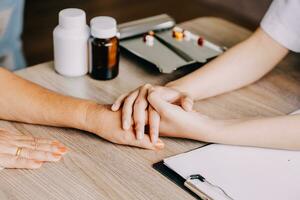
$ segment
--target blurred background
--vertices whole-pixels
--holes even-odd
[[[210,16],[219,17],[230,21],[245,27],[251,30],[255,30],[272,0],[181,0],[85,0],[61,0],[57,1],[49,0],[0,0],[0,65],[12,70],[14,70],[48,61],[53,59],[52,31],[58,22],[58,12],[64,8],[73,7],[80,8],[86,11],[88,22],[93,16],[108,15],[116,18],[119,23],[125,22],[164,13],[171,15],[179,23],[191,19],[204,16]]]

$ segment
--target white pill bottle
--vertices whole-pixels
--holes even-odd
[[[54,29],[53,33],[54,53],[54,66],[56,71],[60,74],[66,76],[73,77],[85,75],[88,71],[88,40],[90,35],[90,31],[88,26],[86,23],[86,15],[84,11],[80,9],[74,8],[69,8],[63,10],[59,12],[59,22],[58,26]]]

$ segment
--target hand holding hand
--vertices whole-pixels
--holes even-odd
[[[111,108],[113,111],[117,111],[121,108],[122,110],[122,126],[124,130],[128,130],[134,123],[134,128],[136,133],[136,137],[140,140],[142,140],[144,136],[145,128],[145,124],[149,123],[149,129],[151,141],[155,144],[158,138],[160,117],[158,114],[148,102],[147,98],[148,96],[148,90],[153,87],[149,84],[140,87],[133,91],[128,94],[121,95],[114,103]],[[153,92],[162,99],[167,102],[175,104],[180,105],[187,111],[192,110],[193,104],[193,100],[189,97],[183,93],[176,90],[172,88],[168,87],[154,86],[155,90]]]
[[[111,112],[108,106],[99,105],[95,104],[91,104],[87,112],[86,121],[86,127],[84,130],[94,133],[105,139],[109,141],[117,144],[128,145],[143,148],[149,149],[156,150],[162,149],[164,147],[164,143],[160,140],[155,144],[151,143],[149,135],[147,135],[140,140],[136,140],[135,134],[131,126],[128,130],[123,130],[121,126],[121,112]]]
[[[149,91],[148,97],[147,99],[150,104],[158,113],[160,117],[160,134],[164,136],[173,137],[185,138],[204,141],[209,142],[209,134],[214,133],[219,126],[217,121],[213,120],[208,117],[197,112],[191,110],[187,111],[187,109],[183,109],[181,106],[175,105],[169,102],[162,98],[160,91],[155,88],[150,88]]]

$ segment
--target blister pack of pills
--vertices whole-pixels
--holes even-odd
[[[205,63],[209,60],[219,55],[224,52],[224,48],[216,45],[200,36],[197,35],[187,30],[183,30],[183,29],[175,25],[175,21],[169,16],[165,14],[153,17],[127,23],[119,26],[121,40],[120,45],[129,52],[153,64],[163,73],[170,73],[179,68],[185,66],[197,63]]]

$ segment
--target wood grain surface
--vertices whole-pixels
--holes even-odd
[[[70,151],[61,162],[45,164],[40,170],[0,170],[0,199],[24,199],[28,200],[53,199],[115,199],[120,200],[139,199],[143,200],[150,199],[194,199],[194,198],[153,169],[151,165],[166,157],[187,151],[203,145],[203,143],[188,140],[163,138],[167,148],[158,152],[123,146],[114,145],[92,134],[77,130],[15,123],[0,121],[0,126],[10,128],[25,134],[58,139],[68,146]],[[257,83],[243,89],[195,103],[196,109],[207,115],[217,118],[229,118],[263,116],[274,116],[288,113],[300,107],[300,61],[296,54],[290,54],[278,67]],[[127,56],[122,56],[120,66],[120,74],[116,79],[109,81],[95,81],[87,76],[76,78],[65,78],[55,73],[52,62],[42,64],[17,72],[17,74],[25,78],[57,92],[82,98],[92,99],[104,104],[111,104],[118,95],[128,92],[145,83],[162,84],[182,76],[187,73],[190,69],[181,69],[169,75],[161,75],[151,66],[137,61]],[[230,47],[248,37],[251,33],[247,30],[222,19],[206,17],[197,19],[183,23],[182,27],[202,35],[208,39],[220,45]]]

